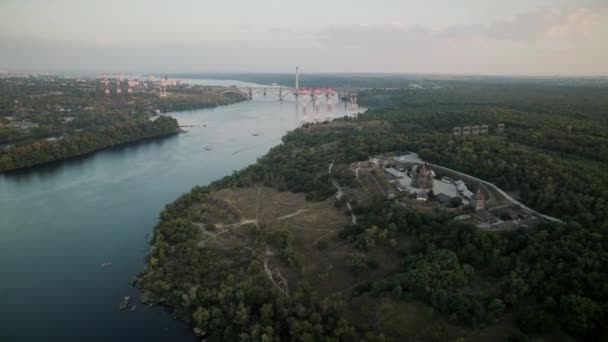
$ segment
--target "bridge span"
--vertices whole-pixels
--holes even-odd
[[[269,86],[267,87],[209,87],[202,90],[203,93],[225,94],[232,93],[240,94],[248,99],[252,99],[254,95],[260,94],[264,96],[269,95],[274,95],[282,101],[286,96],[292,95],[298,98],[301,97],[308,97],[314,100],[316,100],[323,96],[327,98],[338,97],[352,102],[356,102],[357,94],[364,89],[362,88],[336,88],[330,87],[308,88],[285,87],[275,86]]]

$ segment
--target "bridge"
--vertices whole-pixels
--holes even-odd
[[[202,90],[203,93],[225,94],[234,93],[241,95],[248,99],[252,99],[254,95],[264,95],[262,96],[273,95],[282,101],[287,96],[292,95],[298,98],[301,97],[308,97],[314,100],[318,100],[323,96],[327,98],[337,97],[343,99],[353,102],[356,102],[357,95],[363,88],[331,88],[327,87],[313,88],[302,88],[288,87],[271,86],[267,87],[207,87]]]
[[[299,66],[296,66],[295,83],[295,87],[270,86],[246,87],[208,87],[203,90],[203,93],[209,93],[222,94],[235,93],[241,95],[250,100],[252,99],[254,95],[260,94],[264,96],[269,95],[274,95],[281,101],[287,96],[292,95],[298,98],[304,98],[311,99],[316,103],[323,96],[329,99],[337,96],[339,98],[356,104],[357,100],[357,95],[359,91],[364,90],[364,88],[337,88],[329,87],[307,88],[301,88],[299,85]]]

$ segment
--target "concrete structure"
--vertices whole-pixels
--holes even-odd
[[[497,132],[498,134],[502,134],[504,133],[505,125],[503,123],[499,123],[497,127]]]
[[[472,218],[476,221],[480,223],[490,223],[496,221],[495,217],[490,213],[486,210],[480,210],[475,212],[476,213],[472,215]]]
[[[426,201],[428,200],[428,195],[426,191],[422,190],[421,190],[417,193],[416,198],[417,200]]]
[[[161,79],[160,85],[160,89],[159,96],[162,97],[166,97],[167,95],[166,89],[167,83],[167,79],[165,78],[166,79]]]
[[[441,181],[437,179],[433,179],[433,193],[436,195],[442,193],[448,196],[453,197],[457,197],[459,193],[458,192],[455,185],[446,183]],[[412,179],[407,173],[403,173],[403,178],[396,180],[395,185],[397,186],[397,190],[407,192],[413,194],[417,194],[421,190],[427,191],[428,193],[429,189],[423,189],[415,187],[411,187]]]
[[[296,66],[295,82],[295,86],[296,90],[300,91],[299,90],[299,66]]]
[[[468,199],[470,199],[472,198],[474,194],[469,190],[464,182],[460,180],[459,180],[454,183],[455,184],[458,191],[462,196]]]
[[[477,125],[475,125],[471,127],[471,135],[479,135],[480,129],[481,128]]]
[[[403,177],[403,174],[397,170],[393,168],[385,168],[385,172],[390,176],[393,178],[400,179],[404,178]]]
[[[418,165],[414,165],[411,170],[410,175],[412,179],[411,184],[412,187],[424,189],[433,189],[433,180],[435,173],[431,170],[427,170],[425,162],[422,167],[418,167]]]
[[[454,182],[452,178],[448,176],[445,176],[441,178],[441,181],[448,184],[452,184]]]
[[[467,136],[470,135],[471,129],[471,127],[469,126],[464,126],[462,130],[462,134],[463,136]]]
[[[337,96],[348,101],[349,109],[357,109],[357,93],[368,88],[334,88],[330,87],[308,88],[301,88],[299,84],[299,66],[296,66],[295,87],[267,86],[269,87],[225,87],[217,88],[211,87],[203,89],[203,92],[208,93],[222,94],[231,93],[236,93],[242,95],[248,99],[252,99],[254,95],[261,94],[265,96],[269,94],[277,96],[282,101],[286,96],[291,95],[298,97],[305,96],[310,99],[315,103],[319,102],[322,96],[328,99],[332,97]]]
[[[435,195],[435,199],[445,206],[448,207],[452,206],[452,201],[454,198],[450,196],[443,193],[440,193]]]
[[[471,206],[474,207],[475,211],[477,211],[485,208],[485,199],[482,193],[480,188],[478,188],[478,189],[474,196],[472,197],[471,202]]]
[[[488,125],[486,124],[484,124],[480,126],[480,134],[484,135],[487,134],[488,134]]]
[[[462,129],[459,127],[454,127],[453,130],[453,135],[456,136],[461,136],[462,132]]]

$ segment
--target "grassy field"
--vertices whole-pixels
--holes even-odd
[[[392,248],[381,246],[370,252],[369,256],[378,266],[355,273],[349,269],[347,259],[355,250],[351,245],[338,238],[338,232],[349,227],[350,217],[344,214],[344,210],[335,208],[333,198],[320,202],[306,202],[304,195],[278,191],[267,187],[247,187],[249,188],[225,189],[211,195],[206,202],[195,205],[194,212],[199,208],[205,208],[207,222],[191,221],[201,229],[201,243],[208,248],[219,248],[223,249],[242,248],[254,249],[261,260],[267,258],[267,264],[274,274],[279,274],[286,279],[291,289],[304,285],[312,286],[320,295],[329,295],[335,293],[349,293],[356,285],[382,277],[400,268],[398,253],[403,253],[403,246]],[[290,264],[275,256],[272,249],[268,252],[266,246],[259,242],[259,236],[265,236],[275,232],[289,232],[293,234],[295,251],[301,256],[302,262],[299,267]]]

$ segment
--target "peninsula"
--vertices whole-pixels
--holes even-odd
[[[155,229],[147,267],[133,281],[142,291],[141,302],[167,305],[192,326],[194,333],[208,340],[318,341],[331,340],[525,340],[531,337],[593,339],[605,335],[607,266],[606,239],[608,179],[605,173],[608,129],[601,113],[606,110],[606,88],[575,86],[487,84],[468,82],[443,88],[371,91],[361,95],[361,101],[373,108],[356,119],[345,118],[331,123],[308,124],[286,135],[281,143],[254,164],[206,186],[197,186],[165,208]]]

